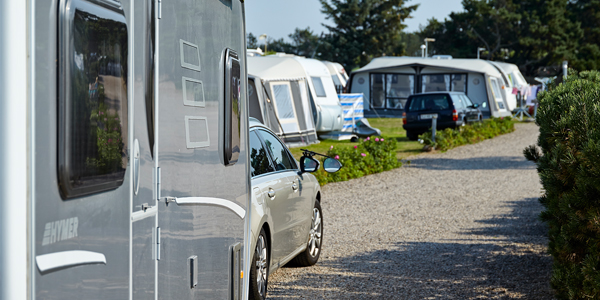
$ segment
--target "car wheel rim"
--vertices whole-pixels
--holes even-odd
[[[314,208],[313,211],[312,221],[309,239],[308,245],[309,249],[309,252],[312,257],[316,257],[320,251],[322,234],[322,220],[320,212],[317,208]]]
[[[265,239],[263,235],[260,235],[258,239],[255,252],[256,260],[256,276],[258,292],[263,299],[265,298],[267,286],[267,278],[268,274],[267,265],[267,249]]]

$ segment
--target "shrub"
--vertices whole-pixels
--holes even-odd
[[[448,128],[436,132],[436,142],[433,144],[431,132],[427,132],[420,136],[419,136],[424,145],[443,151],[446,151],[455,147],[467,144],[471,144],[479,142],[483,140],[492,138],[496,136],[514,131],[514,124],[511,117],[506,117],[502,118],[492,118],[483,122],[475,123],[455,129]]]
[[[600,299],[600,84],[600,72],[592,72],[572,73],[562,84],[552,86],[549,92],[542,93],[538,98],[540,102],[536,120],[541,129],[537,144],[540,148],[532,145],[524,151],[525,156],[536,163],[538,171],[545,193],[539,200],[545,209],[541,214],[541,218],[549,225],[549,252],[553,258],[553,273],[551,279],[551,284],[560,299]]]
[[[369,138],[359,141],[359,144],[352,148],[336,148],[332,147],[327,153],[328,156],[336,158],[342,163],[343,167],[337,173],[327,173],[321,168],[314,174],[322,185],[331,182],[336,182],[343,181],[389,170],[400,167],[401,164],[396,157],[397,142],[394,138],[377,137],[375,138]]]

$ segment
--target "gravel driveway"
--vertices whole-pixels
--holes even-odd
[[[320,260],[315,266],[306,268],[282,268],[270,276],[268,295],[270,299],[553,299],[549,284],[551,269],[551,258],[546,252],[547,239],[545,225],[537,219],[542,208],[537,199],[541,194],[541,187],[534,165],[523,158],[522,150],[537,141],[538,129],[535,124],[517,124],[515,132],[476,144],[460,147],[444,153],[424,154],[410,158],[411,164],[398,169],[345,182],[329,184],[323,188],[324,246]]]

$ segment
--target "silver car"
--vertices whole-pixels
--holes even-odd
[[[250,119],[249,144],[252,193],[252,247],[254,254],[252,259],[249,295],[249,299],[266,299],[268,275],[289,262],[295,265],[306,266],[314,265],[318,261],[321,250],[323,234],[323,218],[320,204],[321,192],[317,179],[310,173],[317,170],[320,163],[311,156],[321,155],[310,151],[305,151],[300,163],[296,161],[282,141],[266,127],[256,120]],[[333,158],[326,158],[323,164],[326,172],[335,172],[341,168],[341,164]]]

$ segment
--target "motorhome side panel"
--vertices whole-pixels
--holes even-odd
[[[31,137],[35,143],[34,154],[34,218],[32,260],[34,264],[34,297],[40,299],[128,299],[129,274],[130,162],[128,155],[129,101],[128,67],[128,28],[125,13],[120,5],[100,5],[94,1],[35,1],[35,26],[33,31],[35,48],[34,74],[35,98],[33,102],[35,125]],[[100,28],[111,29],[109,34]]]
[[[159,56],[158,154],[161,201],[158,205],[158,225],[160,229],[158,296],[165,299],[238,299],[241,293],[241,261],[234,257],[240,257],[244,251],[238,246],[244,243],[244,225],[248,202],[247,196],[249,189],[246,154],[247,126],[246,83],[244,32],[242,3],[238,0],[171,0],[162,2],[161,18],[159,22],[158,48]],[[190,277],[191,267],[197,276]],[[235,290],[237,295],[229,295]]]

